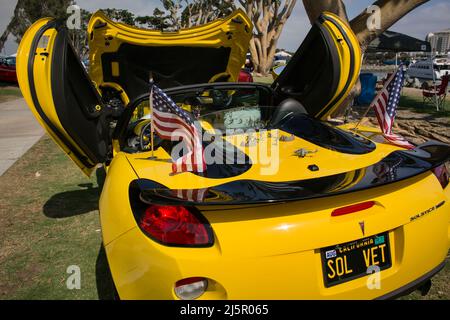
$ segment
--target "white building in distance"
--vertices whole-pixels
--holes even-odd
[[[426,40],[430,42],[431,46],[433,52],[436,52],[440,54],[446,54],[450,52],[450,29],[446,29],[448,30],[445,30],[428,34]]]

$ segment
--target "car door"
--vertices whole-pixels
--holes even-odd
[[[321,119],[326,119],[344,100],[356,82],[360,72],[362,56],[358,40],[346,22],[334,14],[324,12],[313,25],[305,39],[286,66],[276,79],[272,85],[280,100],[292,97],[300,102],[311,116]]]
[[[20,88],[28,105],[35,116],[51,137],[69,156],[80,168],[85,174],[90,175],[97,165],[106,161],[110,152],[109,126],[108,113],[97,91],[79,60],[68,38],[68,31],[63,25],[55,20],[47,19],[41,19],[31,26],[25,34],[19,46],[17,58],[17,71]]]

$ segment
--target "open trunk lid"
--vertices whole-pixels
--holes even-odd
[[[111,87],[126,94],[128,101],[148,92],[149,73],[152,72],[155,82],[159,87],[164,88],[197,83],[237,81],[241,67],[244,63],[250,39],[252,35],[252,23],[242,10],[237,10],[225,19],[217,19],[207,24],[174,32],[167,32],[141,29],[115,22],[106,17],[100,10],[91,17],[88,28],[90,52],[90,76],[100,89],[107,87]]]

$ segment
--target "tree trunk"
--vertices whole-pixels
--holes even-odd
[[[9,35],[10,35],[10,31],[8,27],[7,27],[3,33],[0,38],[0,51],[1,53],[3,49]]]
[[[290,16],[296,3],[296,0],[287,0],[283,1],[277,0],[239,0],[240,4],[253,22],[255,31],[250,42],[250,51],[255,69],[255,73],[262,75],[267,75],[271,68],[279,38],[287,20]]]
[[[13,29],[18,26],[18,21],[20,9],[24,4],[24,0],[18,0],[18,1],[14,10],[13,16],[12,16],[10,21],[5,30],[0,38],[0,52],[2,51],[7,40],[9,35],[13,33]]]
[[[372,31],[367,28],[367,22],[370,17],[371,13],[365,10],[350,22],[350,25],[352,29],[357,36],[363,50],[365,51],[368,45],[382,33],[388,29],[405,15],[417,7],[429,1],[430,0],[378,0],[373,4],[380,8],[381,19],[380,20],[380,29],[376,29]]]
[[[312,24],[319,17],[322,12],[327,11],[336,14],[343,19],[348,22],[348,18],[345,5],[341,0],[303,0],[303,3],[310,21]]]

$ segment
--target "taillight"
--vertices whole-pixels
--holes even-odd
[[[331,216],[339,216],[348,214],[368,209],[374,206],[376,202],[372,201],[367,201],[369,202],[365,202],[343,207],[333,210]]]
[[[211,228],[209,224],[198,212],[194,212],[194,208],[189,208],[182,206],[171,206],[149,205],[138,221],[140,228],[151,238],[165,245],[182,246],[209,246],[213,244],[213,238]]]
[[[197,298],[201,296],[205,292],[207,288],[208,282],[205,278],[199,277],[191,277],[193,278],[188,278],[177,281],[175,285],[175,292],[177,297],[183,300],[192,300]]]
[[[437,178],[440,183],[442,187],[442,188],[446,188],[449,183],[450,176],[445,164],[442,165],[437,167],[432,170],[432,171]]]

